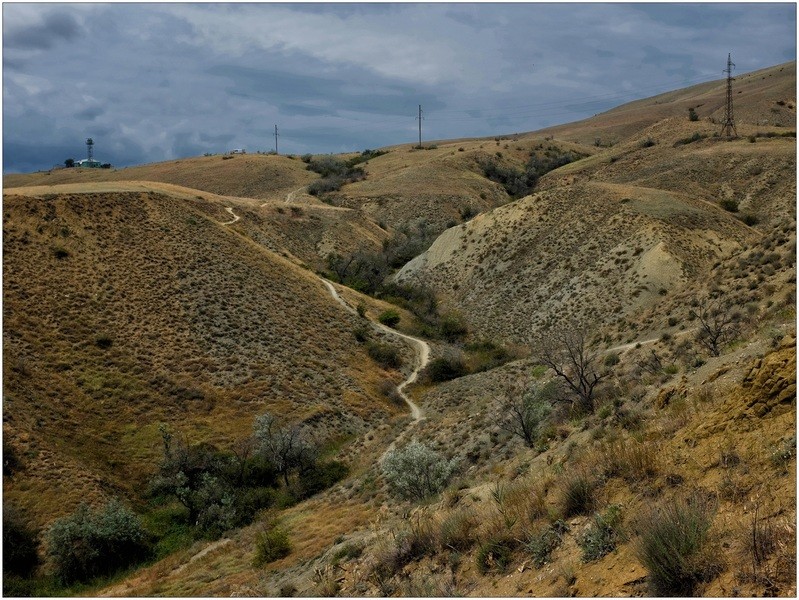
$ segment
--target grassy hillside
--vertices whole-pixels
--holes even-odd
[[[155,467],[161,451],[158,423],[168,423],[195,439],[226,445],[251,431],[254,417],[269,409],[291,419],[321,419],[320,438],[335,438],[362,432],[396,411],[376,390],[381,373],[359,345],[350,342],[355,321],[340,310],[316,277],[222,224],[229,216],[220,204],[194,198],[181,198],[157,191],[110,192],[53,194],[42,196],[7,194],[4,203],[4,439],[21,459],[23,468],[6,488],[5,498],[24,506],[40,525],[74,508],[79,500],[120,493],[133,498]]]
[[[257,199],[284,198],[288,193],[309,183],[318,177],[307,170],[299,159],[291,159],[286,156],[247,154],[226,156],[219,155],[190,158],[118,169],[62,169],[26,174],[12,174],[4,176],[3,187],[8,188],[30,186],[91,183],[96,182],[141,181],[162,182],[221,195],[244,197]]]

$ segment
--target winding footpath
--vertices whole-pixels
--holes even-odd
[[[230,221],[219,223],[222,225],[229,225],[234,223],[240,220],[240,216],[239,216],[235,214],[232,207],[226,207],[225,210],[231,214],[232,218]]]
[[[416,381],[421,370],[425,368],[429,362],[430,348],[426,341],[404,334],[377,322],[372,322],[374,327],[392,336],[400,338],[411,345],[415,349],[416,359],[414,368],[408,377],[396,388],[397,392],[409,408],[413,420],[412,425],[425,418],[422,411],[404,391],[406,387]],[[352,314],[357,314],[356,310],[347,303],[339,294],[331,282],[321,277],[316,277],[325,285],[333,299],[339,303],[343,308]],[[234,217],[229,221],[219,223],[223,225],[229,225],[238,221],[241,217],[234,213],[232,208],[228,207],[224,209]],[[300,188],[288,194],[287,201],[297,192],[305,188]],[[393,443],[389,450],[393,448]]]
[[[420,408],[405,394],[404,389],[409,385],[416,381],[420,372],[429,363],[430,349],[428,344],[423,340],[402,333],[388,327],[380,323],[371,322],[376,328],[388,334],[402,339],[415,348],[417,360],[413,370],[409,376],[396,388],[398,393],[408,406],[410,410],[413,421],[415,423],[425,418]],[[331,282],[320,277],[319,278],[326,287],[333,298],[349,312],[357,315],[357,311],[348,304],[339,294]]]

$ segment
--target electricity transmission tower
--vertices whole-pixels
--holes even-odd
[[[279,154],[278,149],[278,136],[279,138],[278,128],[276,124],[274,125],[275,129],[274,133],[275,141],[275,155]]]
[[[422,109],[421,105],[419,105],[418,110],[418,118],[417,116],[418,121],[419,141],[418,145],[421,150],[422,147],[422,119],[423,121],[422,113]]]
[[[727,72],[727,82],[726,105],[724,121],[722,126],[721,135],[726,135],[728,137],[737,136],[737,131],[735,126],[733,113],[732,76],[732,69],[735,65],[731,60],[731,54],[728,54],[727,69],[723,72]]]
[[[87,158],[89,162],[91,162],[93,158],[93,147],[94,143],[92,138],[88,138],[86,142],[87,150]]]

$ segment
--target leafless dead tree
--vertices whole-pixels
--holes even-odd
[[[735,339],[738,335],[741,318],[740,312],[735,308],[730,300],[719,294],[715,296],[707,296],[700,298],[696,307],[690,311],[691,316],[699,320],[699,329],[695,339],[714,356],[719,356],[723,346]]]
[[[572,323],[553,330],[540,341],[535,357],[537,362],[552,369],[563,381],[576,398],[575,405],[582,412],[592,412],[594,408],[594,394],[597,386],[610,372],[601,371],[597,352],[589,347],[587,328],[577,323]]]

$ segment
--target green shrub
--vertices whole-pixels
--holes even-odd
[[[256,566],[260,566],[288,556],[291,551],[291,546],[288,534],[284,529],[277,525],[273,525],[266,528],[256,536],[256,552],[254,561]]]
[[[738,212],[738,201],[733,199],[724,199],[719,202],[719,204],[721,207],[729,212]]]
[[[58,245],[51,246],[51,251],[54,257],[60,260],[67,258],[71,255],[70,251],[62,246]]]
[[[464,318],[460,314],[454,313],[448,313],[442,316],[440,324],[441,337],[450,342],[456,341],[466,336],[469,330]]]
[[[401,366],[402,362],[399,351],[391,345],[379,342],[372,341],[367,343],[367,351],[370,357],[382,366],[386,368],[397,368]]]
[[[759,220],[755,214],[747,213],[740,216],[739,219],[745,224],[749,226],[754,226],[758,224]]]
[[[83,504],[70,516],[57,520],[48,531],[48,552],[53,562],[57,578],[64,583],[88,580],[97,576],[110,574],[120,569],[141,561],[148,557],[148,545],[145,532],[137,516],[113,499],[102,508],[94,510]]]
[[[698,115],[695,111],[693,107],[688,109],[689,115],[689,120],[693,122],[695,122],[699,120],[699,116]]]
[[[712,512],[705,502],[697,498],[692,498],[663,505],[639,522],[640,535],[636,548],[639,558],[648,571],[651,590],[655,595],[672,596],[691,596],[697,583],[707,580],[715,573],[717,565],[704,553],[712,518]]]
[[[587,562],[599,559],[614,550],[619,539],[619,529],[621,522],[621,508],[617,505],[610,505],[603,514],[595,513],[593,526],[577,540],[582,550],[582,561]]]
[[[562,543],[562,533],[568,530],[568,526],[564,522],[559,522],[555,524],[547,526],[535,533],[529,536],[525,548],[530,554],[535,565],[539,568],[548,562],[552,552]]]
[[[6,502],[3,502],[3,574],[26,578],[32,574],[40,563],[37,551],[37,533],[28,526],[20,513]]]
[[[424,371],[424,377],[432,382],[442,382],[451,380],[469,374],[468,368],[462,358],[453,356],[454,357],[438,358],[431,361]]]
[[[381,313],[378,317],[379,322],[389,327],[394,327],[400,322],[401,318],[398,312],[392,309],[390,309]]]
[[[392,451],[386,457],[382,465],[382,471],[393,493],[402,498],[409,500],[420,501],[443,490],[447,482],[456,469],[456,460],[448,461],[427,446],[417,441],[413,441],[403,448]]]
[[[349,470],[346,464],[338,461],[319,462],[309,469],[300,473],[299,480],[299,493],[300,499],[308,498],[321,491],[330,487],[347,476]]]

